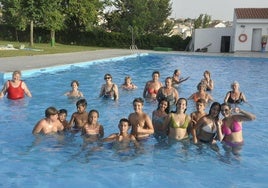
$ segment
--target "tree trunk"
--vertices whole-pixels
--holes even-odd
[[[54,47],[55,45],[55,30],[51,30],[51,47]]]
[[[33,29],[34,25],[33,27],[33,22],[31,19],[30,26],[30,47],[33,47],[34,42],[33,41]]]

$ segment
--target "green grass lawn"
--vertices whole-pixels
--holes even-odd
[[[67,53],[83,51],[90,51],[104,49],[106,48],[96,47],[83,46],[69,45],[65,45],[57,43],[56,43],[54,47],[51,47],[50,43],[34,43],[34,47],[29,47],[29,43],[23,43],[7,41],[0,41],[0,58],[3,57],[23,56],[29,56],[47,54],[63,53]],[[12,44],[14,48],[18,49],[19,50],[1,50],[1,47],[6,46],[9,44]],[[25,49],[19,49],[22,44],[23,45]],[[30,50],[33,49],[35,50]]]

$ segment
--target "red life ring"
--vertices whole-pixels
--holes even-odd
[[[247,35],[245,34],[240,34],[238,39],[239,39],[240,42],[244,42],[247,41]]]

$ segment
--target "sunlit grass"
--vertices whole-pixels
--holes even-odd
[[[14,42],[8,41],[0,41],[0,57],[4,57],[23,56],[29,56],[47,54],[66,53],[76,52],[83,51],[92,51],[96,50],[105,49],[106,48],[96,47],[83,46],[69,45],[65,45],[57,43],[56,43],[54,47],[51,47],[50,43],[35,43],[33,47],[29,47],[29,44],[25,43]],[[8,44],[14,45],[12,46],[18,50],[1,50],[1,47],[5,46],[9,45]],[[24,45],[24,49],[20,49],[20,48],[23,44]]]

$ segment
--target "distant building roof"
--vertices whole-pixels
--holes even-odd
[[[268,19],[268,8],[237,8],[236,7],[235,12],[237,19]]]

